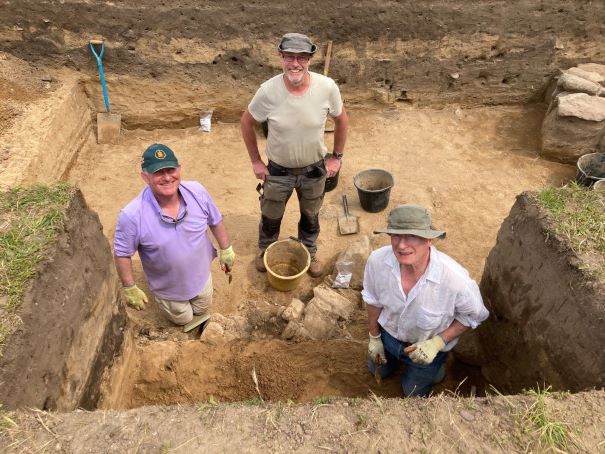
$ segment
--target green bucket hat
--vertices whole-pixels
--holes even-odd
[[[152,144],[143,153],[141,166],[144,171],[151,174],[165,168],[175,168],[179,167],[178,159],[176,157],[174,153],[168,146],[161,144]]]
[[[445,231],[435,230],[432,225],[431,216],[427,209],[417,205],[407,204],[398,206],[391,211],[388,218],[388,224],[386,229],[375,230],[374,233],[401,234],[406,234],[413,235],[427,239],[433,239],[437,238],[442,239],[447,235]]]

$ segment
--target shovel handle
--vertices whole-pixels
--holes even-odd
[[[330,61],[331,63],[332,45],[333,44],[332,40],[329,40],[327,44],[326,56],[325,59],[323,73],[324,76],[327,76],[329,71]]]
[[[349,214],[349,213],[347,197],[348,196],[344,195],[343,194],[342,199],[343,207],[345,216],[348,220]]]
[[[89,40],[89,46],[97,62],[104,101],[107,113],[110,113],[110,105],[106,86],[103,68],[102,62],[102,58],[105,51],[104,40]],[[95,48],[95,45],[100,45],[101,49],[98,54]]]

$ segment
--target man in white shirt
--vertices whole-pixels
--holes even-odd
[[[365,269],[362,296],[367,305],[369,330],[368,365],[371,373],[379,374],[384,378],[392,374],[403,364],[404,368],[401,383],[404,396],[428,397],[434,384],[444,379],[446,355],[457,343],[460,335],[470,328],[475,328],[490,315],[483,303],[478,286],[465,269],[453,259],[432,246],[432,239],[445,238],[445,232],[433,229],[430,213],[424,208],[416,205],[407,204],[396,207],[389,215],[387,228],[373,232],[390,234],[392,244],[373,251],[369,257]]]
[[[326,177],[333,177],[340,169],[346,138],[348,119],[338,87],[331,78],[309,71],[310,61],[317,48],[306,35],[295,33],[286,33],[277,47],[284,72],[262,83],[243,115],[240,122],[243,139],[252,163],[252,169],[256,177],[264,182],[261,198],[261,219],[259,227],[259,251],[255,264],[258,271],[266,272],[263,260],[264,250],[278,238],[286,204],[295,189],[300,207],[300,220],[298,226],[298,237],[308,249],[312,259],[308,273],[315,278],[322,274],[322,268],[316,256],[317,247],[316,242],[320,232],[319,211],[323,202]],[[263,162],[259,152],[254,126],[255,122],[268,122],[268,132],[266,151],[268,163]],[[331,157],[324,161],[327,151],[324,141],[324,131],[327,114],[334,118],[334,145]]]

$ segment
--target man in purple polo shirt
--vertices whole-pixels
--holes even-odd
[[[141,176],[147,184],[146,188],[119,213],[114,240],[115,263],[129,305],[138,310],[144,309],[148,300],[146,294],[134,282],[131,257],[138,252],[150,288],[160,309],[169,320],[178,325],[185,325],[186,332],[207,321],[212,298],[211,262],[217,255],[208,235],[209,228],[218,244],[221,269],[230,272],[236,259],[222,216],[208,192],[200,183],[192,181],[181,181],[181,169],[174,152],[164,144],[153,144],[146,149],[143,155]]]

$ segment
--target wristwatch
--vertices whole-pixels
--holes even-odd
[[[341,161],[343,157],[343,153],[341,152],[332,151],[332,156],[340,161]]]

